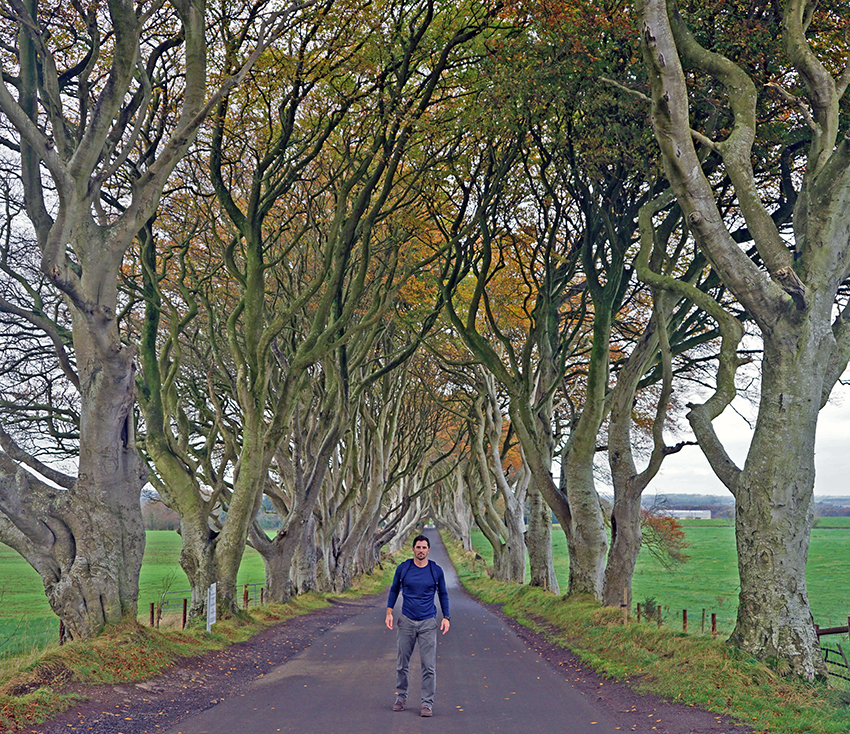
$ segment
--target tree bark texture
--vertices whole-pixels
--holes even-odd
[[[605,606],[619,606],[625,598],[627,603],[631,603],[632,595],[632,582],[634,570],[640,549],[642,536],[640,515],[641,503],[641,494],[621,492],[615,495],[611,518],[611,543],[605,572],[602,601]]]
[[[571,515],[567,533],[568,548],[570,556],[570,573],[568,594],[588,594],[601,600],[608,540],[600,502],[595,486],[594,467],[597,437],[606,411],[605,396],[608,386],[608,368],[611,322],[611,306],[599,303],[594,314],[593,337],[587,383],[587,392],[579,420],[572,430],[565,459],[562,465]]]
[[[77,480],[68,490],[49,487],[19,467],[4,453],[0,462],[0,539],[19,551],[41,576],[50,606],[64,623],[66,638],[75,639],[97,635],[105,625],[135,618],[139,575],[145,541],[139,496],[146,475],[135,446],[132,413],[133,380],[132,351],[125,347],[107,359],[93,357],[79,365],[82,400],[79,469]],[[77,331],[78,353],[91,353]]]
[[[312,515],[304,528],[301,540],[297,548],[291,565],[290,576],[292,594],[296,596],[318,589],[317,571],[319,555],[316,540],[316,526],[315,519]]]
[[[827,363],[832,341],[832,332],[807,334],[796,328],[789,332],[766,335],[759,414],[747,459],[736,485],[736,540],[741,588],[736,626],[730,639],[735,644],[761,658],[774,657],[788,661],[793,669],[809,677],[823,673],[822,659],[807,595],[806,568],[811,529],[814,519],[812,498],[814,485],[814,438],[823,387],[823,366]]]
[[[528,524],[525,539],[525,544],[528,551],[529,561],[529,585],[543,588],[556,594],[560,594],[560,588],[555,572],[552,548],[552,533],[551,510],[532,481],[528,490]]]

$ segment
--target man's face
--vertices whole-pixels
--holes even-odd
[[[414,544],[413,549],[414,556],[419,562],[424,561],[427,557],[430,551],[428,544],[424,541],[418,541]]]

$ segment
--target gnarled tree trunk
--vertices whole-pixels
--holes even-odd
[[[713,470],[736,497],[736,535],[741,583],[738,617],[731,641],[758,657],[774,656],[789,663],[791,671],[809,678],[825,673],[809,608],[805,583],[805,569],[811,524],[814,475],[814,438],[818,414],[848,362],[850,339],[846,305],[837,300],[838,289],[850,271],[850,138],[839,138],[839,99],[847,85],[834,79],[809,42],[809,7],[801,0],[788,0],[782,8],[783,44],[789,71],[799,75],[806,92],[794,102],[808,105],[805,121],[812,130],[806,165],[794,209],[794,253],[762,203],[750,160],[756,133],[757,87],[743,67],[702,47],[686,27],[673,2],[642,0],[638,5],[645,62],[651,79],[653,123],[671,185],[694,237],[724,282],[755,321],[762,335],[761,399],[753,439],[743,468],[736,467],[724,450],[710,423],[734,398],[735,351],[742,333],[732,314],[675,279],[648,273],[653,285],[686,294],[714,317],[724,335],[716,392],[703,405],[692,405],[688,419]],[[760,258],[758,265],[748,258],[729,232],[694,148],[687,89],[680,56],[726,93],[733,123],[725,141],[707,141],[721,158]],[[651,241],[651,226],[642,227],[642,240]]]

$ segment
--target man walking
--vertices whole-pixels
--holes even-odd
[[[443,635],[449,631],[450,624],[448,595],[443,571],[439,565],[428,560],[430,541],[425,535],[418,535],[413,542],[413,558],[403,562],[396,568],[387,603],[386,626],[393,630],[393,608],[401,591],[403,598],[402,613],[397,622],[397,674],[396,699],[392,711],[403,711],[407,699],[409,678],[409,661],[414,648],[418,642],[422,673],[421,693],[422,697],[421,717],[433,716],[433,702],[436,685],[436,657],[437,631],[435,593],[438,593],[443,619],[440,627]]]

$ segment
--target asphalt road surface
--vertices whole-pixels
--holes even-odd
[[[443,734],[466,734],[531,731],[564,734],[588,734],[632,729],[614,720],[610,713],[595,709],[587,695],[572,687],[563,670],[554,669],[497,617],[463,593],[437,533],[429,531],[432,544],[431,558],[444,568],[449,591],[452,621],[450,632],[438,636],[437,683],[433,719],[419,717],[419,659],[416,651],[410,663],[411,681],[407,709],[393,713],[396,647],[394,634],[384,626],[385,605],[369,608],[330,631],[299,655],[261,677],[239,696],[226,700],[168,730],[169,734],[274,734],[278,732],[362,734],[436,732]]]

